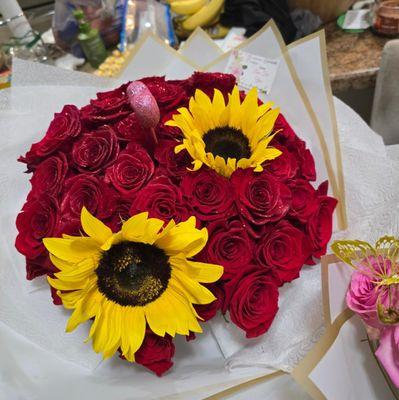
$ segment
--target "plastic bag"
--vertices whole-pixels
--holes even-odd
[[[119,41],[120,33],[122,24],[123,4],[124,0],[55,0],[55,13],[53,21],[53,31],[56,42],[61,48],[73,54],[78,57],[84,57],[83,52],[77,39],[78,31],[78,25],[76,20],[73,15],[73,11],[78,8],[82,9],[93,27],[98,29],[106,47],[114,47]]]

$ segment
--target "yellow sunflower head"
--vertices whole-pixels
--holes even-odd
[[[203,92],[197,89],[194,96],[189,100],[189,108],[178,108],[178,114],[174,115],[172,120],[168,121],[167,125],[177,127],[182,131],[184,138],[182,144],[176,147],[176,152],[186,149],[193,160],[193,171],[198,170],[204,164],[213,169],[221,175],[228,177],[238,168],[254,168],[254,171],[259,172],[263,170],[262,164],[266,161],[274,159],[282,153],[269,145],[274,136],[272,133],[275,122],[279,114],[279,109],[271,109],[272,103],[258,105],[258,97],[256,87],[249,91],[244,100],[240,101],[239,88],[235,86],[226,105],[223,94],[216,88],[212,100]]]
[[[45,238],[44,243],[50,254],[51,260],[60,271],[55,274],[55,278],[48,278],[50,285],[56,289],[65,307],[74,310],[67,324],[67,333],[73,330],[80,324],[93,318],[89,336],[93,341],[93,347],[96,352],[102,352],[105,358],[111,357],[119,348],[127,360],[134,361],[135,352],[139,349],[144,339],[147,324],[154,333],[160,336],[180,334],[187,335],[191,332],[202,332],[193,304],[208,304],[215,300],[213,294],[199,283],[210,283],[219,279],[224,271],[221,266],[188,260],[202,250],[208,239],[207,229],[196,229],[194,216],[178,224],[171,221],[164,227],[163,221],[153,218],[148,218],[148,213],[141,213],[124,222],[120,232],[114,233],[105,225],[83,208],[81,215],[82,228],[88,236],[75,237],[66,235],[62,238]]]

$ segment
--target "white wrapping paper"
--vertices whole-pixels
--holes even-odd
[[[14,227],[15,217],[26,197],[28,185],[22,174],[23,166],[15,163],[15,159],[28,148],[29,144],[42,136],[54,112],[59,111],[64,103],[86,104],[95,92],[117,86],[120,82],[148,75],[165,74],[169,78],[185,77],[196,68],[183,57],[175,57],[173,51],[167,50],[150,35],[147,40],[142,41],[123,77],[111,83],[100,79],[91,81],[86,74],[68,72],[51,69],[41,70],[35,66],[18,62],[19,73],[14,76],[14,88],[0,94],[0,131],[4,133],[0,178],[6,189],[1,197],[2,211],[0,216],[4,225],[10,227],[2,239],[0,258],[0,278],[2,290],[0,294],[0,333],[10,338],[10,330],[18,333],[27,346],[33,342],[35,357],[43,361],[40,373],[55,367],[58,357],[62,365],[69,365],[68,374],[55,376],[66,387],[66,378],[79,376],[80,382],[95,390],[97,398],[109,398],[112,393],[112,399],[133,398],[158,398],[178,395],[182,398],[201,398],[258,376],[273,372],[273,368],[290,371],[306,353],[323,331],[321,308],[321,287],[318,266],[304,270],[302,278],[283,289],[280,304],[280,312],[272,329],[268,334],[251,342],[242,339],[243,334],[229,324],[226,328],[220,320],[212,323],[213,335],[208,331],[193,343],[178,342],[175,370],[160,379],[116,359],[99,364],[99,360],[88,345],[81,344],[88,331],[83,328],[72,334],[62,334],[69,313],[52,306],[47,287],[44,282],[32,283],[24,281],[24,259],[13,247],[16,231]],[[320,180],[327,177],[327,170],[314,124],[297,86],[292,79],[292,71],[285,62],[271,94],[300,136],[307,140],[316,159]],[[382,142],[365,126],[361,124],[359,117],[341,103],[337,103],[338,121],[348,129],[342,141],[355,149],[366,150],[371,146],[381,148]],[[268,57],[281,57],[281,48],[273,30],[269,29],[247,45],[246,51],[258,52]],[[334,120],[324,101],[318,120],[323,129],[333,132]],[[323,77],[315,75],[315,83],[303,85],[311,104],[321,98],[314,95],[323,84]],[[20,388],[26,390],[32,385],[46,398],[40,386],[49,387],[43,380],[28,380]],[[298,72],[305,68],[305,59],[299,57],[293,61]],[[375,168],[368,163],[368,154],[361,153],[371,172]],[[298,113],[293,113],[289,104],[298,104]],[[332,160],[336,154],[336,143],[332,143]],[[350,131],[353,126],[359,128],[354,136]],[[5,387],[16,389],[8,380]],[[57,81],[48,78],[55,72]],[[229,357],[226,362],[229,372],[225,368],[224,356]],[[71,374],[72,365],[80,366]],[[223,67],[219,65],[212,66],[213,71]],[[118,388],[109,393],[109,385]],[[69,86],[61,85],[66,78]],[[160,55],[162,63],[153,57]],[[18,76],[22,78],[18,88]],[[323,113],[330,117],[324,120]]]

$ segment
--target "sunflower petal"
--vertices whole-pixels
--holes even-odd
[[[169,323],[168,316],[170,312],[169,308],[172,307],[170,303],[165,302],[165,291],[159,298],[152,302],[146,305],[144,308],[146,319],[150,328],[155,334],[159,336],[164,337],[166,329]]]
[[[172,269],[172,276],[175,280],[176,286],[179,292],[185,295],[191,303],[196,304],[208,304],[214,301],[216,298],[209,290],[196,281],[190,278],[186,275],[177,269]]]
[[[133,216],[123,223],[121,230],[122,234],[124,240],[133,241],[137,241],[142,238],[143,232],[143,226],[145,225],[148,218],[148,212],[143,212]]]
[[[101,247],[102,250],[105,251],[109,250],[111,247],[123,241],[123,233],[120,231],[114,234],[110,237],[108,239]]]
[[[222,122],[220,118],[222,114],[226,107],[224,97],[220,90],[216,89],[214,91],[214,95],[212,105],[213,105],[212,110],[212,117],[214,122],[216,126],[221,126]],[[224,121],[225,124],[228,121]]]
[[[181,222],[172,228],[164,235],[158,238],[154,243],[170,255],[181,253],[185,254],[188,257],[192,257],[201,251],[206,244],[208,237],[208,233],[205,227],[200,230],[195,228],[196,221],[195,217],[190,217],[187,221]]]
[[[189,277],[197,281],[197,282],[210,283],[217,281],[222,276],[224,271],[223,267],[219,265],[200,262],[191,261],[187,259],[181,254],[174,256],[169,257],[169,261],[172,267],[177,269]]]
[[[125,325],[129,330],[128,332],[124,332],[125,336],[128,333],[124,340],[128,342],[128,348],[125,353],[122,348],[122,350],[125,357],[130,361],[134,361],[134,355],[141,346],[143,342],[145,334],[146,328],[146,322],[143,307],[127,307],[126,309],[127,321]]]
[[[44,245],[50,253],[58,258],[72,263],[76,263],[86,258],[92,257],[99,253],[99,247],[96,241],[91,238],[83,237],[77,237],[74,239],[52,238],[44,238],[43,241]]]
[[[109,321],[108,338],[107,342],[102,352],[105,359],[112,357],[120,346],[121,341],[122,319],[124,311],[122,307],[117,304],[113,304],[110,313],[112,316]]]
[[[166,312],[167,320],[168,324],[165,332],[172,336],[175,336],[175,334],[185,335],[189,334],[190,330],[194,332],[198,332],[198,328],[201,329],[198,324],[196,316],[192,309],[191,305],[186,298],[170,288],[165,294],[165,301],[169,306]]]
[[[78,325],[85,322],[96,315],[99,308],[100,308],[102,296],[98,291],[96,287],[93,287],[84,297],[78,304],[68,321],[66,328],[66,332],[70,332],[74,330]]]
[[[59,290],[64,290],[68,291],[82,289],[86,288],[86,287],[91,281],[91,279],[83,279],[79,281],[63,281],[59,279],[55,279],[47,276],[47,280],[51,287],[52,287]]]
[[[235,86],[230,96],[229,103],[229,126],[237,129],[241,129],[242,114],[240,104],[240,97],[239,90],[237,86]]]
[[[106,242],[109,237],[112,236],[112,230],[108,227],[101,221],[96,218],[83,206],[81,213],[81,222],[83,229],[87,235],[94,239],[101,245]]]

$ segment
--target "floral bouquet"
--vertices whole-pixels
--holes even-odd
[[[67,104],[54,118],[43,139],[37,143],[20,159],[32,175],[32,188],[17,220],[18,235],[15,246],[26,258],[27,279],[47,274],[54,303],[73,311],[67,325],[68,333],[87,320],[92,320],[89,334],[95,351],[107,358],[119,352],[121,358],[141,364],[160,375],[171,367],[174,351],[173,338],[177,333],[190,340],[203,330],[198,322],[210,320],[219,310],[251,338],[264,334],[269,329],[278,310],[279,287],[299,277],[302,267],[324,254],[332,232],[332,216],[337,201],[327,195],[327,181],[315,189],[316,172],[312,154],[273,104],[259,101],[256,87],[247,93],[239,92],[232,75],[216,73],[194,73],[189,79],[169,81],[159,77],[146,78],[125,84],[114,90],[97,94],[97,98],[82,108]]]
[[[399,320],[398,271],[399,239],[389,236],[384,236],[377,241],[375,247],[366,242],[358,241],[335,241],[331,247],[334,253],[343,261],[356,270],[352,275],[346,297],[346,302],[349,308],[360,316],[366,327],[369,338],[377,343],[376,357],[388,374],[390,379],[395,386],[399,388],[399,332],[398,328]]]

